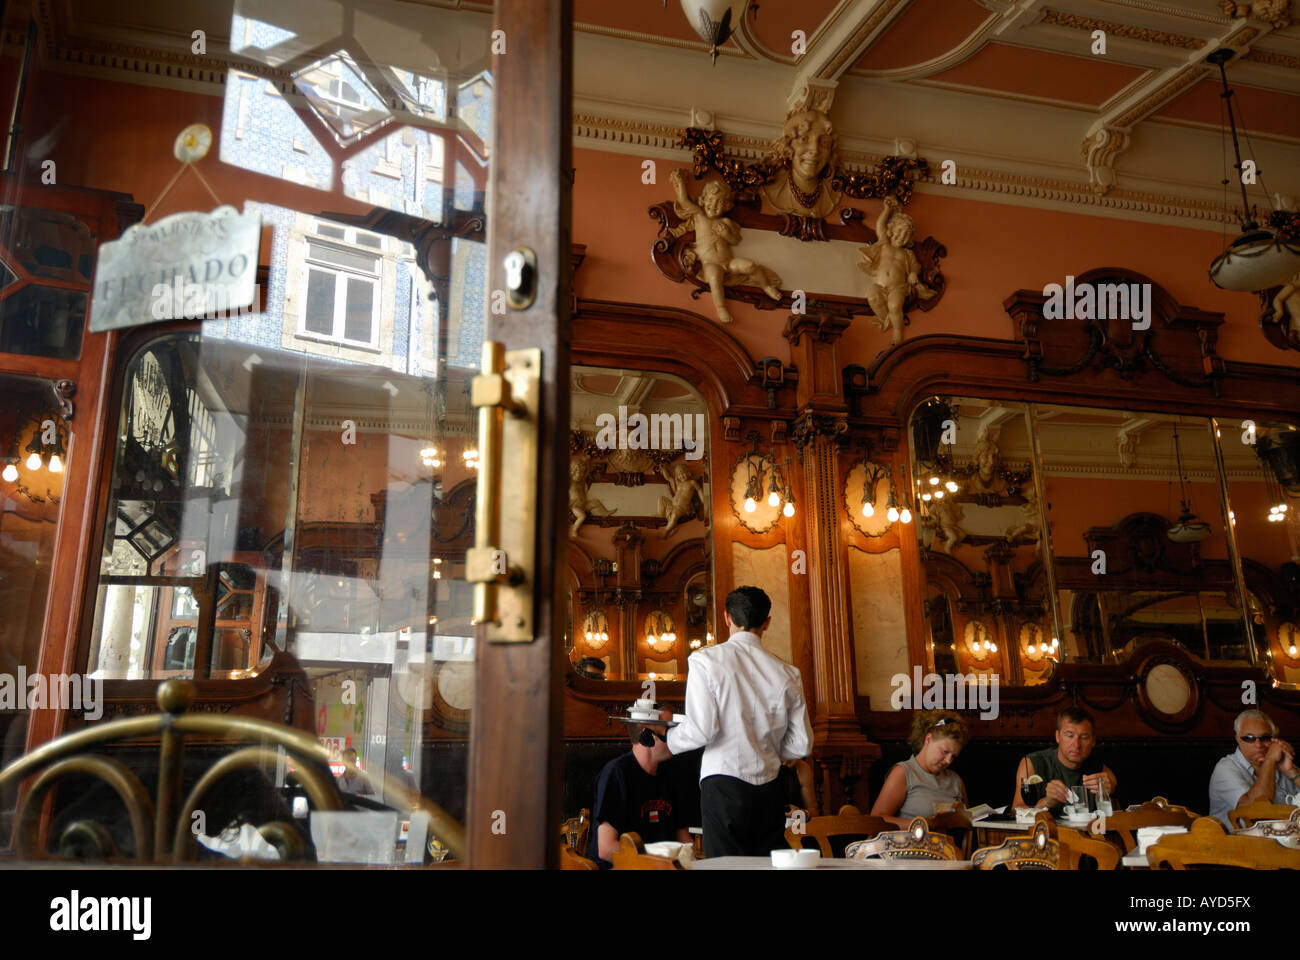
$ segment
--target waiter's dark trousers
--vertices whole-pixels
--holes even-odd
[[[739,779],[723,775],[714,775],[701,780],[700,801],[705,857],[734,856],[768,856],[770,851],[789,847],[784,838],[786,791],[780,776],[766,784],[756,786]]]

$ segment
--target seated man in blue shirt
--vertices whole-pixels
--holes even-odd
[[[1237,826],[1229,821],[1228,814],[1234,808],[1259,800],[1282,804],[1300,805],[1300,768],[1295,764],[1294,747],[1279,738],[1276,725],[1262,710],[1248,708],[1234,719],[1234,734],[1238,748],[1218,762],[1211,777],[1209,788],[1210,815],[1218,818],[1231,830]]]
[[[660,767],[672,757],[665,741],[666,724],[634,723],[629,728],[632,750],[609,762],[603,769],[598,779],[592,819],[595,828],[592,832],[587,855],[604,869],[612,868],[612,854],[618,847],[621,834],[631,832],[638,833],[644,843],[667,841],[691,842],[678,789],[669,771]]]

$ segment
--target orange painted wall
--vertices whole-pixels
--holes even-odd
[[[1300,367],[1300,354],[1278,350],[1266,342],[1258,325],[1259,304],[1255,295],[1221,291],[1208,280],[1207,267],[1221,249],[1221,235],[1215,232],[983,202],[935,193],[918,193],[906,210],[918,221],[917,237],[933,236],[946,245],[949,254],[940,264],[949,286],[941,303],[928,313],[913,312],[907,338],[941,333],[1007,339],[1013,336],[1012,321],[1000,304],[1016,289],[1036,289],[1098,267],[1119,266],[1146,274],[1183,304],[1226,313],[1219,340],[1219,353],[1230,360]],[[688,288],[663,279],[649,258],[657,228],[646,212],[650,206],[673,196],[667,177],[675,164],[659,159],[656,185],[641,184],[643,157],[575,149],[574,241],[587,244],[587,255],[575,282],[579,297],[670,306],[712,316],[709,298],[691,299]],[[778,311],[759,311],[743,302],[728,304],[736,320],[732,332],[755,358],[770,355],[789,358],[789,347],[779,335],[786,315]],[[856,320],[845,334],[841,355],[844,363],[867,364],[889,344],[889,334]],[[870,211],[869,222],[879,210],[879,201],[852,201]],[[786,275],[774,264],[788,288],[798,286],[798,278]]]

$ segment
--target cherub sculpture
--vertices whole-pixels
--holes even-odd
[[[1032,484],[1028,486],[1024,494],[1026,499],[1020,508],[1020,521],[1007,528],[1006,539],[1009,544],[1022,537],[1027,540],[1039,541],[1038,523],[1039,515],[1035,489]]]
[[[1283,330],[1290,335],[1300,337],[1300,273],[1285,283],[1273,299],[1272,304],[1273,310],[1272,319],[1283,325]]]
[[[666,525],[660,533],[661,538],[666,538],[672,534],[678,524],[688,521],[694,515],[693,500],[697,494],[704,503],[703,483],[689,471],[684,462],[678,461],[670,470],[661,464],[658,468],[669,488],[669,495],[660,497],[658,504],[658,515],[667,521]]]
[[[995,472],[1000,452],[996,442],[996,437],[990,433],[989,426],[980,428],[973,454],[976,470],[975,474],[971,479],[972,488],[978,488],[977,492],[985,492],[990,493],[999,492],[995,487]]]
[[[569,506],[575,517],[571,533],[572,537],[577,537],[579,529],[589,516],[607,516],[614,512],[604,506],[600,501],[589,498],[589,486],[587,482],[587,476],[590,466],[589,456],[584,454],[571,460],[570,473]]]
[[[945,554],[950,554],[966,537],[966,531],[960,526],[965,517],[961,506],[949,496],[939,500],[931,500],[929,510],[933,525],[941,530],[945,539],[942,548]]]
[[[892,346],[901,343],[905,318],[903,306],[910,293],[923,300],[935,297],[935,291],[919,281],[921,266],[912,248],[914,220],[902,211],[898,200],[891,196],[886,198],[876,226],[877,240],[871,245],[859,248],[863,260],[857,265],[872,281],[866,297],[874,313],[873,321],[881,330],[892,329]]]
[[[717,180],[706,183],[701,191],[698,204],[686,193],[683,170],[676,170],[669,176],[676,192],[675,211],[684,221],[671,231],[675,237],[693,229],[696,238],[690,255],[699,263],[699,275],[709,286],[719,322],[730,323],[734,321],[726,307],[725,286],[752,285],[760,287],[773,300],[781,300],[780,278],[770,269],[745,258],[732,256],[731,245],[741,241],[740,228],[730,219],[721,215],[732,207],[732,192],[725,182]]]

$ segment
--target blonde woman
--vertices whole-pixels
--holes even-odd
[[[945,711],[918,711],[914,717],[910,741],[914,754],[911,758],[895,765],[888,775],[871,811],[872,815],[882,817],[904,828],[912,818],[934,816],[936,804],[967,803],[965,787],[960,777],[949,768],[967,741],[968,733],[965,722],[958,714]]]

